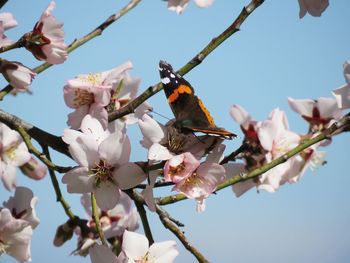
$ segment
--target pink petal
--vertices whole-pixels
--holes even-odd
[[[239,105],[232,105],[230,109],[230,114],[233,119],[240,125],[244,128],[247,129],[249,124],[251,121],[251,117],[245,109]]]
[[[209,7],[213,4],[214,0],[195,0],[195,2],[198,7],[205,8]]]
[[[320,116],[321,116],[324,118],[332,118],[339,119],[342,115],[341,111],[338,108],[336,99],[332,98],[322,98],[322,97],[317,99],[318,108],[320,112]]]

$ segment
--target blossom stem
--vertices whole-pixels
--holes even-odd
[[[100,238],[103,245],[107,245],[107,243],[105,239],[103,230],[101,228],[98,211],[97,204],[96,200],[95,195],[92,191],[91,193],[91,199],[92,211],[92,215],[93,221],[94,221],[96,226],[96,230]]]
[[[221,184],[217,186],[216,191],[219,191],[227,187],[240,182],[257,177],[280,164],[285,162],[292,157],[298,154],[307,148],[317,143],[330,138],[335,135],[337,135],[344,131],[349,131],[350,127],[350,114],[347,114],[337,122],[333,123],[330,127],[326,129],[321,133],[313,138],[304,141],[294,148],[278,158],[260,167],[255,169],[248,173],[242,176],[241,174],[236,175],[228,179]],[[159,198],[156,202],[159,205],[166,205],[178,202],[187,199],[186,195],[180,194]]]
[[[92,39],[102,34],[103,31],[114,22],[116,21],[127,13],[135,7],[142,1],[140,0],[131,0],[126,6],[121,9],[116,13],[112,15],[95,29],[81,38],[79,39],[74,40],[69,46],[67,50],[68,53],[70,53]],[[32,70],[38,74],[42,72],[52,66],[53,65],[46,62],[32,69]],[[14,89],[9,85],[8,85],[0,91],[0,101],[9,93]]]
[[[246,6],[245,6],[241,12],[231,25],[227,28],[219,35],[211,40],[204,49],[203,49],[193,58],[190,61],[177,71],[180,75],[184,75],[197,66],[211,53],[226,40],[235,33],[239,31],[242,24],[250,14],[260,6],[265,0],[253,0]],[[146,100],[158,92],[163,89],[163,85],[159,82],[145,90],[145,91],[132,101],[125,106],[120,109],[109,114],[109,122],[134,112],[135,109]]]
[[[24,46],[22,37],[21,39],[15,42],[5,46],[1,46],[0,49],[0,53],[6,52],[13,49],[20,48]]]
[[[57,178],[53,169],[49,168],[49,173],[51,180],[53,186],[56,194],[56,201],[61,203],[62,206],[66,214],[71,220],[75,220],[77,217],[71,210],[71,208],[69,204],[64,198],[60,189],[59,184]],[[44,153],[51,162],[51,159],[48,147],[44,145],[43,149]]]
[[[153,244],[154,242],[153,236],[152,233],[147,216],[146,211],[144,207],[145,202],[141,196],[135,191],[137,190],[127,190],[125,191],[134,202],[140,216],[144,231],[147,238],[149,242],[149,244]]]

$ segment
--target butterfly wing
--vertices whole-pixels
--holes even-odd
[[[169,104],[175,116],[176,120],[175,125],[185,132],[201,132],[216,136],[223,137],[227,139],[230,139],[236,135],[216,126],[212,117],[207,109],[199,98],[194,94],[194,90],[188,81],[174,71],[171,65],[163,61],[160,61],[159,66],[159,70],[165,93]]]

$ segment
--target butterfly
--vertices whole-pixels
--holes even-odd
[[[169,104],[175,116],[175,121],[174,126],[183,133],[200,132],[213,136],[217,136],[226,139],[231,139],[236,136],[236,135],[222,128],[215,125],[213,118],[201,100],[194,94],[194,90],[190,83],[177,73],[173,69],[171,65],[164,61],[159,61],[159,70],[162,84]]]

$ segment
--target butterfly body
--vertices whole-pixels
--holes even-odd
[[[160,61],[159,66],[159,70],[165,93],[169,104],[175,116],[176,120],[174,126],[184,133],[195,132],[201,132],[209,135],[221,137],[227,139],[231,139],[236,136],[236,135],[222,128],[216,126],[212,117],[207,109],[199,98],[194,94],[194,90],[188,81],[174,71],[171,65],[163,61]]]

